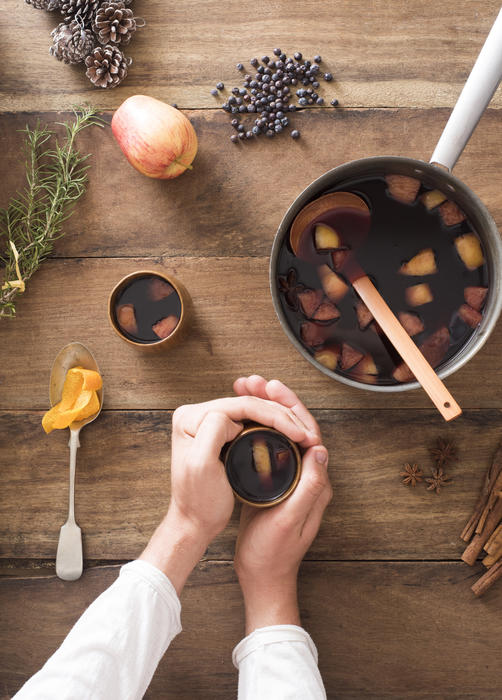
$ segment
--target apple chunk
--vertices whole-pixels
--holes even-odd
[[[422,195],[420,199],[429,211],[443,203],[447,199],[446,195],[436,189],[427,192]]]
[[[328,301],[324,301],[326,302],[321,303],[313,316],[313,319],[320,322],[328,322],[337,320],[340,316],[340,312],[336,305]]]
[[[403,312],[399,312],[398,317],[401,324],[409,335],[412,337],[423,331],[425,327],[422,321],[417,314],[413,313]]]
[[[136,318],[135,315],[135,310],[133,304],[122,304],[118,307],[116,312],[118,324],[123,331],[135,336],[138,331]]]
[[[365,383],[375,384],[377,380],[378,370],[371,354],[367,354],[362,359],[352,370],[352,376],[356,379]]]
[[[297,294],[301,309],[305,315],[310,318],[314,315],[324,296],[324,294],[322,290],[305,289]]]
[[[471,232],[455,238],[455,246],[460,257],[469,270],[474,270],[484,264],[484,258],[480,242],[476,235]]]
[[[172,285],[163,280],[159,278],[155,277],[150,280],[149,285],[149,295],[152,301],[159,301],[168,297],[175,291]]]
[[[175,329],[178,324],[179,319],[176,315],[170,315],[162,319],[152,326],[153,332],[161,339],[167,338]]]
[[[476,328],[482,320],[482,316],[480,312],[474,309],[466,303],[460,306],[458,311],[461,318],[466,324],[473,328]]]
[[[414,202],[421,185],[420,181],[414,178],[408,176],[393,174],[385,176],[388,187],[389,194],[395,199],[406,204],[410,204]]]
[[[344,370],[348,370],[355,366],[364,356],[363,353],[355,349],[347,343],[343,343],[342,349],[341,362],[341,368]]]
[[[433,301],[433,295],[429,285],[425,283],[424,283],[408,287],[405,291],[406,300],[409,305],[416,307]]]
[[[464,298],[467,304],[471,306],[474,310],[480,311],[484,304],[488,290],[488,288],[480,286],[473,286],[464,288]]]
[[[340,356],[340,348],[336,345],[331,345],[317,351],[314,355],[314,359],[327,368],[331,370],[335,370]]]
[[[443,359],[448,349],[450,342],[450,337],[449,330],[445,327],[441,327],[427,338],[420,346],[420,350],[429,363],[433,368],[437,367]],[[403,362],[395,369],[392,375],[395,380],[402,383],[412,381],[414,376],[408,366]]]
[[[462,222],[466,217],[463,211],[451,200],[448,200],[439,206],[439,212],[444,224],[447,226],[453,226]]]
[[[332,301],[336,303],[342,299],[348,291],[348,287],[341,277],[332,270],[326,263],[318,267],[318,271],[322,286],[327,297]]]
[[[433,250],[429,248],[421,251],[407,262],[402,265],[399,270],[400,274],[415,276],[421,276],[433,274],[437,272],[437,268]]]
[[[332,329],[331,325],[327,326],[307,321],[301,325],[300,332],[301,338],[306,345],[313,347],[320,345],[326,341],[332,333]]]
[[[360,300],[357,300],[355,308],[357,317],[360,330],[363,330],[369,326],[374,317],[364,302]]]
[[[339,234],[332,228],[324,223],[320,223],[315,226],[314,236],[316,249],[319,251],[328,251],[340,248],[341,242]]]
[[[269,450],[265,439],[261,438],[255,438],[252,442],[252,453],[254,466],[258,474],[263,485],[268,486],[272,486],[272,468]]]

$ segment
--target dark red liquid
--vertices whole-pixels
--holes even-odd
[[[166,317],[175,316],[179,319],[181,315],[181,301],[175,289],[168,285],[163,278],[150,275],[133,279],[120,293],[117,297],[114,310],[115,316],[115,321],[123,334],[135,342],[144,343],[158,342],[161,338],[153,331],[153,326]],[[130,304],[134,307],[135,318],[137,327],[136,333],[127,330],[119,323],[119,307]],[[152,297],[152,284],[159,281],[173,290],[167,297],[156,300]]]
[[[317,267],[325,263],[334,269],[330,252],[318,252],[315,247],[313,233],[316,223],[321,221],[340,231],[344,244],[346,238],[355,261],[371,279],[394,313],[411,312],[418,315],[425,329],[413,337],[418,347],[437,330],[446,327],[450,336],[449,346],[441,361],[441,365],[458,352],[475,331],[459,315],[458,310],[464,303],[464,288],[471,286],[489,287],[487,264],[469,271],[458,254],[453,241],[460,235],[475,231],[467,219],[453,226],[445,226],[436,207],[429,212],[419,198],[427,189],[422,186],[413,204],[404,204],[390,196],[383,176],[342,183],[336,190],[352,192],[362,197],[369,207],[371,219],[369,231],[365,228],[364,216],[355,210],[342,210],[342,221],[336,212],[317,217],[306,229],[295,256],[291,249],[288,235],[283,241],[278,259],[278,288],[283,311],[294,334],[311,354],[325,347],[347,344],[364,355],[370,354],[376,364],[378,375],[371,378],[372,383],[397,384],[392,374],[402,360],[383,334],[375,332],[375,323],[364,330],[360,329],[355,310],[359,298],[353,287],[337,304],[341,317],[333,322],[325,323],[319,336],[324,342],[313,348],[301,340],[301,328],[307,319],[295,299],[295,293],[285,289],[285,281],[295,275],[298,289],[322,289]],[[399,275],[399,268],[422,250],[430,248],[434,251],[438,273],[422,276]],[[434,298],[432,302],[415,307],[409,305],[405,296],[405,288],[422,283],[429,284]],[[351,371],[342,370],[339,362],[334,371],[358,381],[365,381]],[[350,285],[350,270],[342,268],[339,275]]]
[[[262,430],[258,430],[244,435],[236,441],[226,454],[225,463],[228,480],[236,493],[246,500],[258,503],[265,503],[276,500],[288,490],[294,481],[297,471],[296,457],[286,437],[279,433]],[[267,475],[257,471],[253,457],[253,443],[257,440],[264,440],[267,447],[270,459],[271,473]]]

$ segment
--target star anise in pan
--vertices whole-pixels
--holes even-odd
[[[442,467],[437,468],[432,470],[432,476],[424,480],[429,484],[426,489],[430,491],[435,490],[436,493],[439,494],[442,487],[451,483],[452,483],[452,479],[445,474]]]
[[[417,483],[422,481],[423,472],[419,468],[417,464],[410,465],[408,462],[404,466],[404,470],[399,473],[402,478],[403,476],[402,483],[406,485],[416,486]]]
[[[287,304],[294,310],[298,310],[298,291],[301,291],[302,286],[298,284],[297,272],[292,268],[288,272],[286,276],[279,276],[278,280],[280,289],[283,293]]]
[[[435,446],[430,449],[431,456],[438,467],[446,466],[456,461],[457,457],[457,449],[454,443],[451,442],[440,436],[436,441]]]

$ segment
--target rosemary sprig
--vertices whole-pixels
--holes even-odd
[[[0,266],[4,268],[0,288],[0,317],[14,317],[16,312],[15,305],[16,297],[25,290],[26,283],[53,249],[54,241],[64,235],[61,229],[63,222],[71,215],[74,204],[85,191],[88,167],[85,163],[90,154],[82,155],[76,147],[75,140],[80,131],[91,125],[103,125],[96,115],[96,111],[90,107],[74,109],[74,121],[61,123],[65,130],[64,140],[61,144],[56,140],[53,148],[49,146],[54,135],[52,131],[37,124],[33,130],[27,126],[24,130],[27,155],[26,164],[26,186],[23,192],[16,194],[10,201],[6,209],[0,209]]]

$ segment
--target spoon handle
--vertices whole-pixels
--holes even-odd
[[[353,282],[354,287],[382,329],[422,386],[446,421],[452,420],[461,414],[462,410],[417,346],[404,329],[390,308],[367,276],[363,276]]]
[[[70,439],[69,443],[70,451],[69,497],[69,510],[68,521],[75,523],[74,506],[75,486],[76,464],[77,450],[80,446],[79,437],[79,431],[70,428]]]

